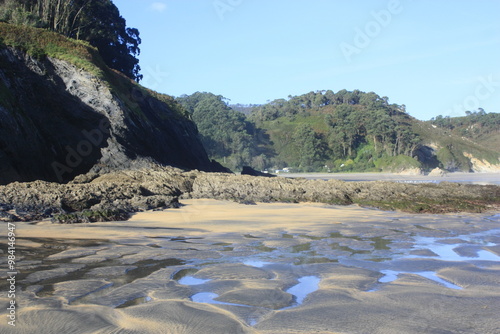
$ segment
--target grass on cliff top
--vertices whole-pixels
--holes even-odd
[[[35,28],[27,26],[9,24],[0,22],[0,47],[9,46],[23,51],[27,54],[39,60],[49,57],[66,61],[71,64],[85,71],[107,83],[112,92],[118,96],[134,113],[141,114],[137,101],[144,98],[146,96],[150,96],[167,104],[173,115],[183,118],[189,118],[189,113],[179,104],[175,102],[173,97],[153,91],[142,86],[118,71],[108,68],[99,54],[98,49],[92,46],[86,41],[68,38],[60,34],[45,29]]]
[[[92,47],[88,42],[80,40],[69,39],[57,33],[42,29],[25,26],[8,24],[0,21],[0,45],[10,46],[23,51],[37,59],[42,59],[47,56],[66,61],[92,74],[101,79],[105,78],[103,70],[105,65],[96,48]]]

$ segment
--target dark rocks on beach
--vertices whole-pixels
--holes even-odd
[[[62,184],[40,181],[25,183],[16,182],[0,187],[0,220],[20,220],[29,221],[50,218],[62,223],[87,222],[107,220],[124,220],[129,213],[154,209],[176,208],[184,198],[204,198],[234,201],[245,204],[253,204],[259,202],[315,202],[346,205],[355,204],[392,210],[438,213],[463,211],[478,212],[500,208],[500,186],[472,185],[443,182],[439,184],[408,184],[383,181],[371,182],[347,182],[336,180],[314,180],[282,178],[270,178],[222,173],[209,173],[197,171],[184,171],[176,168],[155,166],[147,169],[117,171],[102,175],[94,174],[81,175],[68,184]]]
[[[261,172],[254,169],[248,166],[243,166],[241,173],[241,175],[259,176],[266,177],[276,177],[276,175]]]

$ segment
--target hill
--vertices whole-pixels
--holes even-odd
[[[441,128],[444,132],[448,132],[454,135],[469,139],[483,146],[488,147],[496,152],[500,152],[500,114],[496,113],[487,113],[481,108],[478,109],[480,110],[472,112],[468,111],[466,116],[460,117],[444,117],[440,115],[432,119],[429,123]]]
[[[224,169],[210,161],[199,138],[197,128],[183,108],[170,97],[146,89],[121,73],[107,67],[96,49],[86,42],[74,40],[48,30],[0,23],[0,184],[16,181],[44,180],[64,182],[89,171],[103,171],[147,165],[152,162],[184,168],[210,171]]]
[[[499,162],[500,153],[489,148],[480,141],[447,131],[434,124],[417,120],[406,113],[404,105],[390,104],[388,97],[381,97],[373,92],[366,93],[358,90],[352,91],[342,90],[338,92],[328,90],[307,93],[299,96],[290,96],[286,99],[278,99],[263,105],[247,106],[243,109],[236,104],[235,108],[249,115],[245,118],[242,113],[239,117],[251,131],[247,132],[251,139],[246,141],[248,155],[240,158],[239,164],[231,163],[230,168],[239,168],[243,165],[247,164],[259,169],[269,168],[278,169],[289,167],[296,171],[331,171],[340,172],[363,171],[381,171],[400,172],[409,170],[418,171],[429,171],[438,167],[447,171],[479,171],[494,170]],[[218,107],[211,104],[210,108],[199,107],[197,112],[220,125],[221,117],[216,114],[215,110],[227,115],[236,112],[225,103],[224,97],[219,97]],[[226,147],[231,145],[230,136],[226,135],[225,139],[212,135],[221,133],[205,121],[200,131],[207,141],[218,142]],[[227,155],[221,149],[211,155],[224,164],[226,157],[233,156],[238,152],[231,152]],[[223,126],[224,132],[231,133],[231,127]],[[193,109],[184,104],[194,117]],[[205,100],[205,96],[197,95],[198,99]]]

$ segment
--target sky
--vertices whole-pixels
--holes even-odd
[[[500,0],[230,0],[113,0],[130,27],[139,28],[141,40],[140,64],[144,78],[141,84],[158,92],[176,96],[198,92],[209,92],[229,98],[231,104],[261,104],[273,100],[320,90],[359,90],[389,97],[389,103],[405,104],[407,113],[423,121],[439,115],[455,117],[482,108],[487,112],[500,112]]]

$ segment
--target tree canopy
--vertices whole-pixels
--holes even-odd
[[[290,96],[286,99],[278,99],[263,105],[229,105],[227,100],[223,96],[198,92],[192,95],[183,95],[177,99],[190,113],[198,127],[204,144],[210,156],[232,169],[238,169],[243,165],[249,165],[258,169],[290,167],[297,171],[369,171],[387,170],[397,164],[397,168],[418,167],[417,152],[422,144],[422,139],[414,130],[415,120],[405,112],[405,105],[390,104],[388,97],[382,97],[372,92],[351,91],[343,90],[336,93],[328,90],[312,92],[297,96]]]
[[[138,29],[127,27],[125,19],[121,16],[118,9],[111,0],[0,0],[0,21],[49,29],[71,38],[84,40],[97,47],[102,58],[108,66],[121,72],[132,79],[139,81],[143,78],[140,72],[139,60],[137,58],[140,52],[139,46],[141,42]]]
[[[229,107],[224,96],[201,92],[197,92],[189,96],[185,94],[177,99],[190,113],[199,130],[202,141],[210,157],[217,160],[226,166],[233,169],[241,169],[242,166],[249,165],[264,168],[271,153],[267,152],[262,146],[262,142],[265,137],[260,129],[256,128],[254,123],[248,121],[243,113],[238,112]]]
[[[255,107],[248,117],[258,125],[268,130],[275,145],[279,158],[288,165],[297,166],[304,170],[318,170],[327,165],[334,169],[342,165],[343,171],[350,168],[367,169],[376,169],[375,161],[383,156],[394,157],[401,155],[412,157],[420,142],[418,135],[413,132],[411,117],[405,113],[405,105],[390,104],[388,97],[381,97],[373,92],[366,93],[358,90],[348,91],[344,89],[335,93],[330,90],[311,92],[297,96],[290,96],[286,99],[278,99],[264,105]],[[295,131],[295,136],[289,136],[289,130]]]

